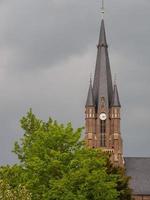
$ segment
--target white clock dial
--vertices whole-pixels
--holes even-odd
[[[107,117],[105,113],[101,113],[99,117],[102,121],[106,120]]]

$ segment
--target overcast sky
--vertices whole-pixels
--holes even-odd
[[[34,113],[43,120],[47,120],[49,116],[63,123],[71,121],[76,128],[84,125],[84,105],[86,100],[90,74],[94,72],[96,56],[96,46],[98,41],[100,22],[101,18],[100,11],[100,0],[12,0],[0,0],[0,164],[14,163],[16,159],[12,153],[13,143],[21,137],[23,133],[19,126],[19,119],[32,107]],[[112,75],[117,74],[117,80],[122,108],[122,135],[124,142],[124,154],[127,156],[150,156],[150,68],[150,0],[106,0],[105,5],[105,20],[111,65]]]

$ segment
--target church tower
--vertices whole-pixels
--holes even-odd
[[[85,107],[85,130],[86,128],[85,138],[87,145],[91,148],[101,148],[105,151],[109,152],[111,156],[111,160],[114,165],[119,166],[124,166],[122,147],[122,142],[120,128],[120,118],[121,120],[120,112],[121,106],[116,82],[113,87],[113,85],[109,59],[105,28],[104,19],[102,19],[101,24],[99,40],[97,47],[97,55],[95,71],[94,80],[92,85],[92,80],[90,80],[89,90]]]

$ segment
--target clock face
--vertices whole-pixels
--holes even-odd
[[[99,117],[102,121],[106,120],[106,118],[107,118],[105,113],[101,113]]]

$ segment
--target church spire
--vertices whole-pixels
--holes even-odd
[[[114,89],[113,90],[112,78],[109,59],[108,50],[108,46],[106,36],[104,20],[104,16],[102,16],[99,39],[97,49],[97,55],[93,85],[93,88],[90,80],[90,83],[87,100],[85,108],[85,140],[88,147],[93,148],[100,148],[105,151],[109,153],[111,162],[116,166],[123,167],[122,150],[122,143],[120,127],[120,122],[121,118],[120,111],[121,106],[120,104],[117,86],[116,82],[114,85]],[[103,9],[102,15],[103,15],[104,9],[103,0],[102,3],[102,11]]]
[[[88,94],[86,103],[86,107],[90,106],[94,106],[93,92],[92,83],[91,77],[90,79],[90,84]]]
[[[101,98],[104,98],[105,100],[106,107],[109,108],[111,104],[113,90],[112,83],[112,79],[110,65],[108,53],[108,47],[107,43],[106,36],[105,28],[104,19],[102,19],[101,24],[100,32],[99,41],[97,48],[98,48],[97,55],[96,65],[95,72],[93,87],[94,100],[97,108],[100,106],[100,102]]]

